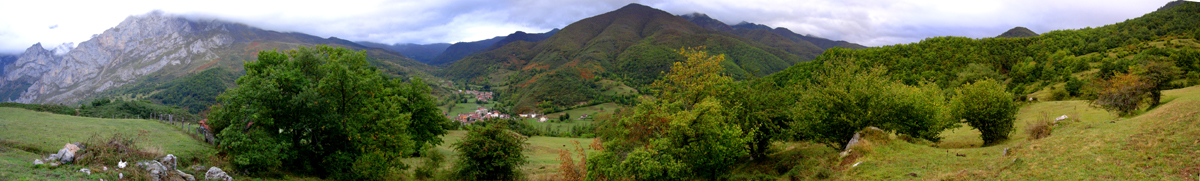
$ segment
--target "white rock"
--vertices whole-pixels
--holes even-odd
[[[83,168],[85,169],[80,169],[79,172],[83,172],[88,174],[89,176],[91,173],[90,169]]]
[[[127,166],[127,162],[126,162],[122,160],[118,163],[118,168],[125,168]]]
[[[1059,121],[1065,120],[1069,118],[1068,117],[1067,115],[1063,115],[1061,116],[1057,118],[1056,118],[1054,122],[1057,123]]]

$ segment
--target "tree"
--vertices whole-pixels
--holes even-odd
[[[719,95],[727,90],[723,86],[732,82],[731,78],[721,75],[722,68],[719,63],[724,60],[724,55],[710,56],[700,48],[690,48],[676,51],[687,58],[683,61],[674,63],[670,71],[651,85],[657,90],[656,99],[645,99],[628,114],[601,121],[600,139],[604,142],[604,150],[593,157],[588,158],[588,179],[678,180],[701,179],[714,180],[728,172],[734,161],[747,155],[745,147],[748,137],[737,124],[729,122],[736,116],[720,103]]]
[[[952,117],[957,120],[962,120],[972,127],[980,131],[985,145],[990,145],[1002,140],[1006,140],[1014,129],[1014,122],[1018,107],[1012,99],[1012,95],[1004,90],[1007,88],[995,80],[988,79],[965,85],[957,90],[957,96],[951,99],[950,104]]]
[[[1148,91],[1150,99],[1150,107],[1159,106],[1162,95],[1162,90],[1171,89],[1170,82],[1174,80],[1180,73],[1179,68],[1175,66],[1173,62],[1159,61],[1146,61],[1133,72],[1144,79],[1144,82],[1149,84],[1149,89]]]
[[[1092,101],[1092,105],[1106,109],[1110,111],[1117,111],[1119,115],[1123,116],[1130,115],[1141,106],[1146,94],[1152,89],[1153,85],[1147,82],[1140,76],[1130,73],[1117,74],[1106,80],[1102,79],[1093,85],[1098,86],[1097,98]]]
[[[227,90],[219,96],[221,104],[214,107],[209,120],[220,126],[218,149],[230,155],[231,164],[240,169],[252,171],[288,170],[294,173],[308,173],[318,176],[328,176],[336,179],[359,180],[382,179],[398,175],[408,166],[399,160],[417,147],[418,143],[441,143],[433,139],[444,132],[438,122],[444,122],[428,94],[429,89],[418,79],[409,84],[397,79],[391,79],[366,63],[366,53],[320,45],[311,48],[303,47],[283,52],[271,51],[259,51],[258,60],[245,63],[246,75],[236,81],[238,86]]]
[[[493,124],[488,126],[470,131],[463,139],[453,145],[454,149],[461,155],[454,168],[454,175],[461,180],[518,180],[522,178],[519,167],[527,163],[526,158],[522,153],[527,137],[521,135],[503,128],[500,124]]]
[[[796,105],[789,110],[790,116],[794,120],[792,128],[798,139],[807,139],[836,148],[840,148],[851,139],[856,132],[870,126],[874,126],[886,131],[934,141],[940,140],[939,134],[944,130],[956,127],[956,121],[950,120],[945,108],[945,99],[941,90],[935,85],[924,83],[917,86],[911,86],[885,77],[887,71],[881,67],[869,69],[862,68],[849,61],[826,62],[811,82],[799,85],[792,89],[803,89],[803,94],[798,95]]]

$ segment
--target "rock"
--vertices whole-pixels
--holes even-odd
[[[176,160],[178,159],[174,156],[175,155],[169,154],[168,155],[164,157],[160,160],[160,164],[161,162],[165,169],[165,170],[170,171],[176,170],[177,164]]]
[[[60,159],[61,158],[61,154],[57,154],[58,153],[54,154],[51,154],[46,160],[47,162],[52,161],[56,161]]]
[[[35,159],[33,162],[34,165],[41,165],[45,163],[40,159]]]
[[[83,172],[89,175],[91,174],[91,173],[90,169],[84,168],[85,169],[80,169],[79,172]]]
[[[234,179],[233,178],[217,167],[210,167],[208,171],[205,174],[205,179],[208,180],[216,180],[231,181]]]
[[[1010,152],[1010,148],[1005,148],[1003,152],[1003,156],[1008,156]]]
[[[127,162],[126,162],[122,160],[118,163],[118,168],[125,168],[127,166]]]
[[[60,165],[60,163],[58,162],[51,162],[48,164],[52,167],[56,167]]]
[[[59,161],[65,163],[70,163],[74,160],[74,156],[75,154],[80,148],[74,144],[66,144],[57,154],[60,156]]]
[[[194,181],[196,180],[194,176],[190,174],[188,174],[182,171],[178,170],[176,170],[176,175],[177,175],[182,178],[188,181]]]
[[[1068,116],[1067,115],[1063,115],[1055,119],[1054,123],[1068,119]]]

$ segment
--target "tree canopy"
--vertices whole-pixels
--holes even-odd
[[[437,113],[429,93],[429,88],[416,77],[409,84],[397,79],[392,79],[367,64],[365,52],[357,52],[346,49],[319,45],[311,48],[303,47],[286,51],[260,51],[257,61],[245,62],[246,75],[236,81],[238,85],[219,96],[221,103],[213,108],[210,119],[218,133],[220,151],[230,154],[232,164],[239,169],[255,172],[284,170],[350,180],[388,179],[382,176],[396,176],[408,167],[399,160],[425,143],[437,144],[441,142],[438,136],[445,133],[443,126],[447,121]]]

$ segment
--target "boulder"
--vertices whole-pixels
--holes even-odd
[[[176,170],[177,166],[177,158],[172,154],[168,154],[160,160],[160,162],[165,168],[165,170],[171,171]]]
[[[41,165],[45,163],[40,159],[35,159],[33,162],[34,165]]]
[[[208,180],[216,180],[231,181],[234,179],[233,178],[219,168],[217,167],[210,167],[208,171],[205,174],[205,179]]]
[[[194,176],[190,174],[188,174],[184,172],[179,170],[175,170],[176,174],[177,175],[181,178],[188,181],[194,181],[196,180]]]
[[[74,159],[75,153],[80,149],[77,145],[68,143],[61,149],[59,151],[57,154],[60,156],[58,160],[61,162],[66,163],[70,163],[75,160]]]

